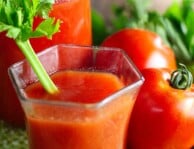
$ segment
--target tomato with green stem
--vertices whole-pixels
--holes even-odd
[[[103,41],[101,45],[104,46],[111,47],[115,47],[123,49],[129,56],[140,70],[147,68],[168,68],[173,70],[176,69],[176,61],[175,56],[173,51],[163,43],[161,37],[156,34],[152,32],[147,30],[130,28],[125,28],[109,36]]]
[[[143,70],[142,73],[145,79],[145,81],[137,97],[136,102],[133,109],[129,126],[128,137],[128,148],[133,149],[185,149],[191,149],[194,145],[194,86],[192,83],[192,75],[183,64],[182,67],[173,72],[167,69],[158,69],[152,68]]]

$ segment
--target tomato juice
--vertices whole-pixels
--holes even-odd
[[[27,127],[29,138],[30,149],[107,149],[125,149],[125,140],[130,114],[135,100],[130,98],[135,98],[130,94],[117,97],[111,97],[112,99],[103,105],[100,105],[106,98],[125,86],[117,76],[110,73],[95,72],[67,71],[62,72],[58,72],[51,77],[60,90],[60,92],[54,95],[51,95],[45,92],[41,84],[37,83],[30,85],[24,90],[27,95],[27,98],[38,100],[40,99],[49,103],[51,100],[51,104],[35,104],[30,108],[30,112],[27,108]],[[56,106],[52,105],[52,101],[57,101],[66,103],[66,105]],[[68,104],[69,101],[74,104],[78,104],[78,106]]]
[[[50,16],[60,20],[61,22],[60,27],[60,31],[54,35],[53,34],[52,40],[50,40],[46,38],[37,38],[31,39],[31,42],[33,46],[36,50],[41,50],[57,44],[67,43],[70,44],[87,45],[91,45],[92,43],[91,21],[91,11],[90,0],[63,0],[65,1],[61,3],[61,2],[54,4],[53,9],[50,14]],[[39,18],[35,18],[35,26],[39,23],[41,19]]]
[[[18,97],[26,116],[26,124],[28,133],[30,149],[54,149],[120,149],[125,149],[126,133],[132,109],[139,89],[143,82],[143,78],[130,59],[121,49],[86,46],[80,46],[60,44],[47,49],[44,51],[37,54],[44,67],[59,90],[56,94],[49,94],[43,89],[42,85],[38,82],[37,78],[28,62],[24,61],[21,61],[8,68],[9,75]]]
[[[70,0],[54,4],[50,16],[61,20],[60,32],[56,33],[51,40],[45,38],[31,39],[31,42],[35,52],[39,52],[48,47],[54,45],[61,43],[67,43],[83,45],[91,45],[92,41],[91,32],[91,19],[90,0]],[[14,90],[9,79],[7,72],[8,67],[12,64],[24,58],[17,46],[13,40],[6,37],[4,33],[0,33],[0,69],[1,67],[0,74],[0,114],[0,120],[4,120],[9,123],[15,125],[20,126],[24,126],[24,116],[23,111]],[[35,18],[34,25],[36,26],[40,22],[41,18]]]

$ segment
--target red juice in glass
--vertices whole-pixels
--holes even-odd
[[[50,16],[61,20],[60,32],[56,33],[51,40],[46,38],[30,39],[32,45],[36,52],[39,52],[48,47],[54,45],[61,43],[67,43],[83,45],[92,45],[91,24],[91,17],[90,0],[63,0],[53,5],[53,7]],[[1,100],[0,109],[0,120],[4,120],[9,123],[18,126],[24,126],[24,114],[20,104],[11,84],[11,83],[8,77],[7,70],[10,65],[24,58],[17,46],[13,40],[6,37],[4,33],[0,33],[0,69],[1,67],[0,74],[0,102]],[[35,18],[34,22],[35,26],[40,22],[41,18]]]
[[[34,48],[38,50],[44,49],[57,44],[65,43],[83,45],[91,45],[92,43],[91,22],[91,15],[90,0],[61,0],[62,2],[57,3],[53,6],[53,10],[51,11],[50,16],[61,20],[60,31],[53,36],[51,42],[49,39],[45,38],[41,38],[31,39],[31,42]],[[38,18],[35,18],[35,26],[42,19]]]
[[[131,111],[135,100],[131,100],[129,95],[125,97],[121,97],[116,101],[111,103],[100,110],[97,108],[90,109],[69,107],[64,108],[40,106],[34,106],[33,114],[27,116],[27,126],[29,138],[30,149],[70,149],[124,149],[126,132]],[[123,88],[124,84],[120,81],[118,77],[109,73],[93,72],[63,71],[65,72],[58,72],[51,77],[60,90],[59,94],[53,95],[48,95],[39,83],[26,87],[25,91],[28,97],[28,98],[43,99],[46,101],[51,100],[68,102],[68,101],[76,103],[92,104],[100,102],[106,97]]]
[[[37,79],[28,63],[23,61],[13,65],[9,68],[9,74],[26,115],[26,123],[30,149],[87,149],[125,149],[126,145],[126,134],[131,113],[138,91],[143,82],[142,76],[123,51],[119,49],[99,47],[93,47],[62,45],[57,45],[46,50],[38,54],[39,57],[43,65],[53,81],[60,91],[55,94],[47,94]]]

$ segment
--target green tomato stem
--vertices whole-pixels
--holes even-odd
[[[44,88],[48,93],[53,94],[57,92],[58,90],[58,89],[50,78],[48,74],[39,60],[30,43],[28,39],[27,41],[16,40],[16,44],[17,44],[24,55],[32,67],[32,68],[37,76],[40,82],[43,86]]]
[[[193,82],[193,77],[191,72],[187,69],[185,65],[181,64],[179,64],[180,66],[180,68],[179,68],[172,73],[171,75],[170,84],[173,88],[185,90],[185,89],[190,88]]]

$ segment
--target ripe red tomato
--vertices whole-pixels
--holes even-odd
[[[104,40],[101,45],[103,46],[120,48],[126,51],[126,52],[139,69],[141,70],[145,68],[163,68],[176,69],[176,61],[174,52],[168,47],[164,45],[160,37],[156,34],[150,31],[141,29],[135,29],[127,28],[119,31],[111,35]]]
[[[171,76],[171,72],[164,69],[159,69],[152,68],[148,69],[143,69],[142,73],[145,79],[144,83],[138,94],[132,113],[129,126],[128,137],[128,148],[131,149],[191,149],[194,145],[194,85],[187,89],[177,89],[171,86],[169,82]]]

